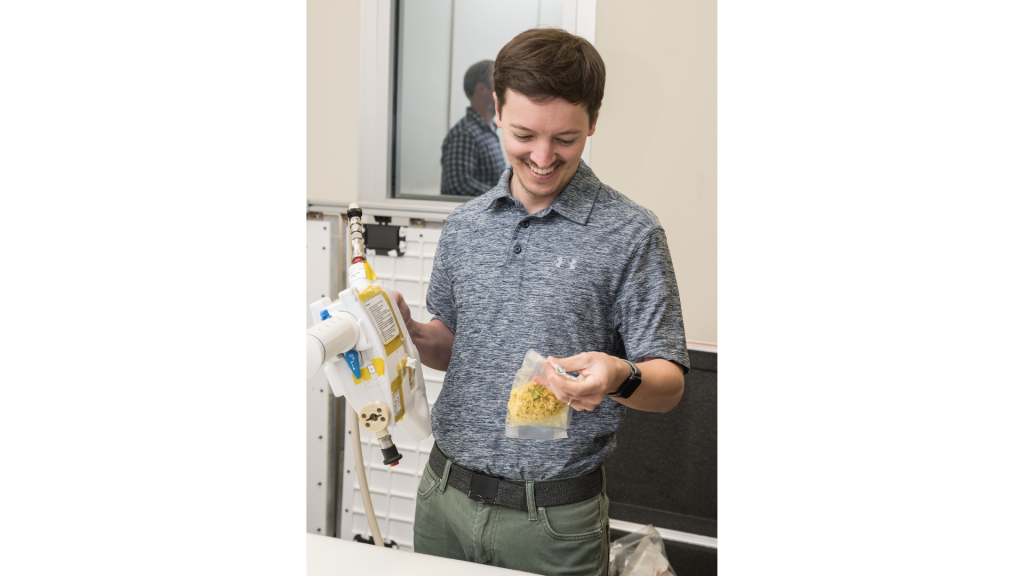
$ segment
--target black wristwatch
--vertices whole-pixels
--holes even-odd
[[[620,386],[616,392],[607,395],[614,398],[629,398],[641,383],[641,371],[633,362],[623,359],[629,366],[631,371],[630,375]]]

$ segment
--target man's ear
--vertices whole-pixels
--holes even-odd
[[[496,92],[492,92],[492,97],[494,101],[495,111],[495,121],[496,123],[500,122],[500,109],[498,103],[498,98]],[[500,123],[499,126],[500,128]]]

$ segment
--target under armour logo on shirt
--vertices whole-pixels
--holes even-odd
[[[575,270],[575,265],[576,259],[572,259],[568,264],[568,268],[571,270]],[[558,256],[558,262],[556,263],[556,267],[561,267],[564,262],[563,263],[563,258],[562,256]]]

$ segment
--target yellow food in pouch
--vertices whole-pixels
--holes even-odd
[[[506,423],[515,426],[550,426],[565,425],[566,404],[561,402],[545,387],[534,380],[525,385],[512,389],[508,404]]]

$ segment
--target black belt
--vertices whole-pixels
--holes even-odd
[[[478,501],[500,505],[528,512],[526,482],[505,480],[476,473],[458,465],[453,461],[450,468],[446,485],[465,493],[471,498]],[[587,500],[602,493],[602,471],[600,467],[589,473],[581,476],[564,479],[547,481],[539,481],[534,484],[534,501],[536,507],[555,506],[575,503]],[[448,457],[443,453],[435,442],[429,458],[429,466],[439,479],[443,477]]]

